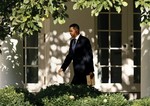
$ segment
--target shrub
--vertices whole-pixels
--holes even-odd
[[[60,85],[53,85],[44,89],[42,89],[39,93],[35,94],[34,95],[30,93],[25,89],[20,88],[8,87],[1,89],[0,90],[0,106],[150,106],[150,98],[144,98],[131,101],[129,101],[120,93],[105,94],[100,92],[96,89],[92,87],[84,85],[75,85],[64,84]]]
[[[14,87],[5,87],[7,88],[0,89],[0,106],[31,106],[29,102],[30,101],[25,101],[24,94],[25,93],[17,93]]]
[[[101,94],[103,95],[99,95],[99,96],[95,98],[91,97],[85,97],[75,101],[76,102],[73,102],[72,106],[129,106],[128,102],[124,97],[122,94],[111,94],[105,95],[107,94]]]
[[[150,98],[148,97],[140,99],[139,99],[132,101],[131,102],[131,106],[150,106]]]
[[[71,99],[69,95],[65,95],[57,98],[50,98],[52,99],[44,98],[43,100],[44,106],[129,106],[129,104],[127,100],[125,99],[123,95],[119,94],[115,94],[105,95],[103,94],[95,98],[93,97],[87,96],[89,97],[85,97],[78,99]]]
[[[56,105],[56,103],[60,103],[63,102],[62,104],[71,101],[72,103],[71,99],[67,99],[70,98],[79,99],[85,97],[89,97],[87,96],[94,97],[98,96],[102,93],[100,92],[96,89],[92,87],[85,85],[72,85],[66,84],[62,84],[60,85],[53,85],[49,87],[45,88],[47,89],[43,89],[38,93],[37,93],[33,101],[34,101],[33,105],[44,105],[49,102],[51,102]],[[60,105],[62,106],[64,105]]]
[[[112,94],[108,94],[102,95],[97,98],[98,100],[98,105],[109,106],[129,106],[128,102],[123,95],[124,94],[119,93],[115,93],[117,94],[114,93]]]
[[[125,98],[121,93],[113,94],[103,94],[97,90],[92,87],[91,87],[84,85],[54,85],[47,88],[48,89],[42,90],[36,96],[36,97],[38,101],[36,105],[51,106],[129,106],[128,102]]]
[[[49,98],[47,97],[42,99],[43,105],[46,106],[75,106],[73,104],[75,101],[68,96],[70,95],[64,95],[57,98],[55,97],[53,98]]]

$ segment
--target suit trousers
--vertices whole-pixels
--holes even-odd
[[[86,75],[87,74],[81,73],[76,73],[74,76],[72,81],[71,84],[76,84],[74,85],[79,84],[87,84]]]

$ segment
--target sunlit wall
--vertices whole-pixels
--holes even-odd
[[[142,37],[141,46],[142,44],[141,51],[141,97],[150,96],[150,27],[143,27],[142,30],[142,35],[141,39]]]
[[[8,36],[4,41],[0,41],[0,46],[1,44],[0,50],[1,48],[0,59],[0,88],[1,88],[12,85],[15,86],[22,87],[23,85],[23,73],[22,56],[22,48],[21,44],[22,45],[20,40],[15,38],[11,38]]]

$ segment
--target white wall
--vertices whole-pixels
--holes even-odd
[[[23,85],[23,73],[22,56],[22,45],[20,40],[13,38],[7,37],[4,41],[0,41],[0,45],[2,45],[1,49],[2,53],[0,55],[0,88],[1,88],[12,85],[15,86],[22,87]]]
[[[144,27],[143,26],[142,31],[141,40],[142,38],[141,45],[142,45],[141,48],[141,97],[143,97],[150,96],[150,27]]]

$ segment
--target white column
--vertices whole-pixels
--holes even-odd
[[[1,52],[0,57],[0,88],[4,88],[4,87],[12,85],[11,86],[23,87],[23,58],[22,54],[23,50],[22,48],[22,44],[20,40],[15,38],[7,37],[5,40],[0,42],[2,54]]]
[[[143,97],[150,96],[150,27],[145,26],[144,28],[143,26],[141,33],[142,31],[141,37],[142,41],[141,42],[141,97]]]

